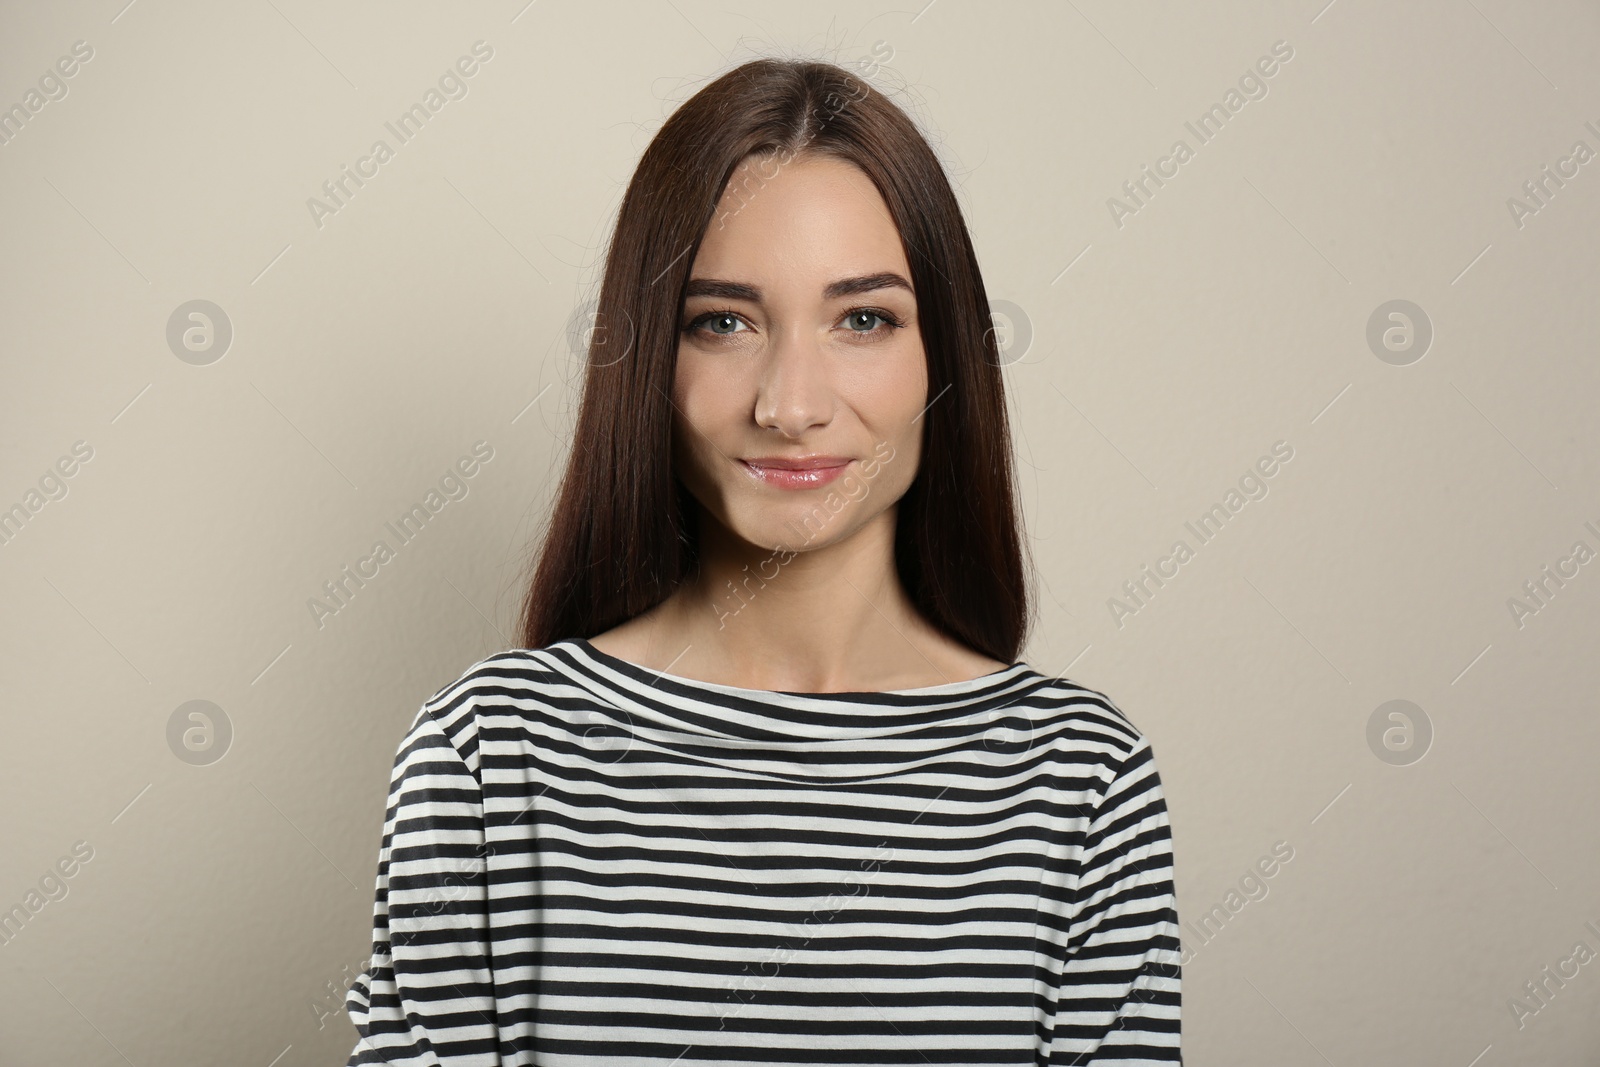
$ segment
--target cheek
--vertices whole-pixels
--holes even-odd
[[[926,413],[934,403],[951,403],[951,396],[934,397],[930,388],[925,354],[919,339],[911,365],[903,369],[896,384],[892,402],[899,434],[894,443],[896,454],[888,463],[891,479],[901,493],[910,486],[920,465],[923,437],[927,423]]]
[[[704,413],[701,409],[705,406],[711,395],[703,365],[691,355],[680,352],[674,374],[672,392],[675,421],[687,420],[699,426],[704,420]]]
[[[728,369],[691,353],[680,353],[673,379],[672,398],[673,404],[674,446],[678,453],[697,457],[696,464],[704,467],[718,452],[737,448],[738,432],[742,427],[741,416],[747,415],[743,383],[728,374]]]
[[[919,343],[878,364],[864,364],[853,373],[848,387],[854,408],[877,440],[887,439],[898,448],[905,442],[919,438],[923,423],[918,417],[930,401],[925,355]]]

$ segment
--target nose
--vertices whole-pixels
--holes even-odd
[[[814,338],[799,327],[775,333],[775,339],[763,355],[754,409],[754,419],[760,427],[778,430],[790,438],[798,438],[811,428],[825,425],[831,420],[835,401],[825,354]]]

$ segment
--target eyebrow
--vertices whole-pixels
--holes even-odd
[[[902,288],[914,294],[914,289],[904,277],[894,272],[880,272],[872,274],[837,280],[826,285],[822,293],[826,300],[887,288]],[[762,292],[759,287],[746,283],[706,278],[688,280],[684,297],[709,296],[745,300],[756,303],[762,301]]]

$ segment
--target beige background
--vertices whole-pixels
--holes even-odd
[[[669,112],[715,75],[761,53],[888,60],[871,74],[924,124],[957,185],[992,297],[1033,333],[1007,369],[1042,611],[1026,660],[1111,694],[1152,738],[1171,804],[1185,945],[1184,1042],[1190,1065],[1592,1065],[1600,1051],[1600,959],[1515,1017],[1511,1001],[1583,943],[1600,953],[1596,692],[1600,562],[1589,562],[1520,626],[1507,601],[1600,529],[1595,288],[1600,161],[1589,162],[1519,227],[1506,201],[1582,142],[1600,151],[1599,16],[1591,3],[1468,2],[935,4],[653,2],[432,4],[109,0],[2,8],[0,106],[12,106],[80,39],[94,55],[1,151],[0,508],[18,504],[79,440],[94,454],[0,551],[5,722],[0,908],[18,906],[79,840],[94,853],[0,952],[0,1063],[336,1065],[355,1041],[346,1017],[319,1015],[367,956],[376,854],[393,749],[422,701],[480,657],[510,646],[520,575],[564,455],[579,369],[566,344],[568,318],[592,295],[604,240],[637,157]],[[306,605],[482,439],[494,456],[418,537],[320,629]],[[306,205],[480,39],[494,57],[320,229]],[[233,325],[231,346],[208,366],[180,361],[165,339],[169,316],[192,299],[213,300]],[[1368,316],[1393,298],[1420,305],[1435,333],[1423,358],[1396,367],[1368,347]],[[224,759],[195,767],[168,748],[168,719],[196,698],[221,706],[235,731]],[[1392,766],[1367,741],[1374,710],[1394,698],[1415,702],[1433,729],[1424,758]],[[1185,530],[1281,440],[1294,454],[1206,545]],[[1185,130],[1280,40],[1294,53],[1207,144]],[[1119,228],[1106,202],[1182,137],[1195,155]],[[1280,840],[1295,856],[1206,943],[1194,928]],[[1195,555],[1120,627],[1107,603],[1182,537]]]

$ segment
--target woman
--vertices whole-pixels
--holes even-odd
[[[522,647],[483,659],[425,703],[396,755],[378,870],[372,964],[346,998],[361,1037],[350,1064],[1142,1064],[1179,1062],[1179,947],[1167,809],[1149,742],[1105,696],[1017,662],[1028,616],[1001,371],[978,266],[953,194],[933,153],[904,113],[861,80],[830,64],[758,60],[714,80],[668,119],[645,153],[625,195],[606,263],[571,457],[524,608]]]

